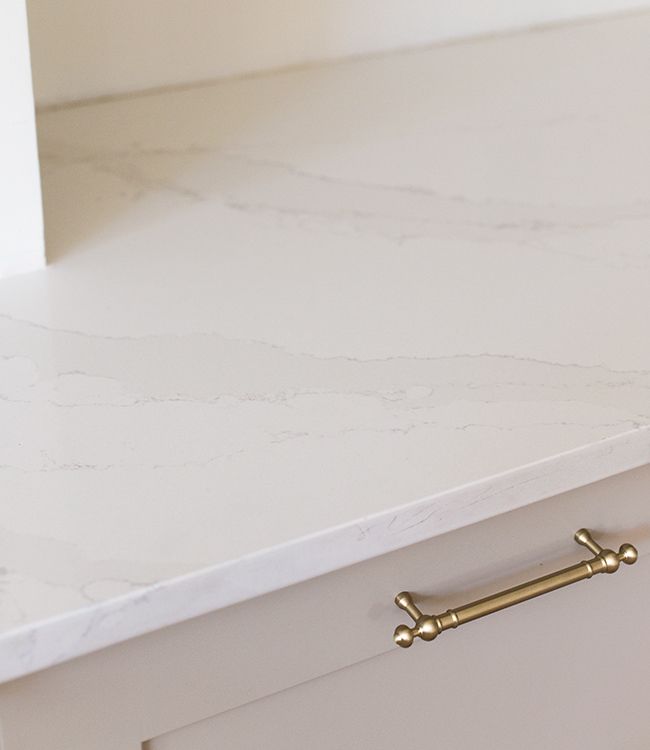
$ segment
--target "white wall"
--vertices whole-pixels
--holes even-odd
[[[311,61],[428,43],[441,40],[639,7],[641,0],[93,0],[28,0],[36,96],[40,105],[261,70]]]
[[[0,277],[42,267],[44,263],[44,242],[33,101],[26,16],[24,0],[0,0]]]

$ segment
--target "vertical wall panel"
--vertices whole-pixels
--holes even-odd
[[[0,277],[41,267],[44,263],[43,229],[31,76],[25,5],[24,0],[1,0],[0,5],[0,270]]]
[[[398,48],[629,9],[643,5],[643,0],[496,0],[406,0],[208,0],[29,0],[36,95],[39,103],[45,104],[262,70],[313,61]]]

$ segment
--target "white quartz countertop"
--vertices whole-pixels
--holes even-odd
[[[638,15],[60,109],[39,116],[50,264],[46,270],[0,281],[0,680],[11,679],[142,633],[419,541],[650,461],[650,15]]]

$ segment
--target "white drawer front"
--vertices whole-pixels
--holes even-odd
[[[647,708],[650,691],[650,662],[646,628],[650,618],[650,561],[648,557],[616,580],[606,577],[557,592],[552,599],[538,599],[443,635],[434,643],[415,646],[408,652],[392,652],[171,733],[147,743],[148,750],[340,750],[391,750],[435,745],[467,750],[484,747],[506,750],[574,750],[578,748],[644,750],[650,746],[650,725]]]

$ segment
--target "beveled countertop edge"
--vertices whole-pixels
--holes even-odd
[[[144,634],[263,595],[434,537],[650,463],[650,427],[640,427],[634,430],[396,507],[216,565],[145,587],[133,592],[8,631],[0,637],[0,683],[5,683]]]

